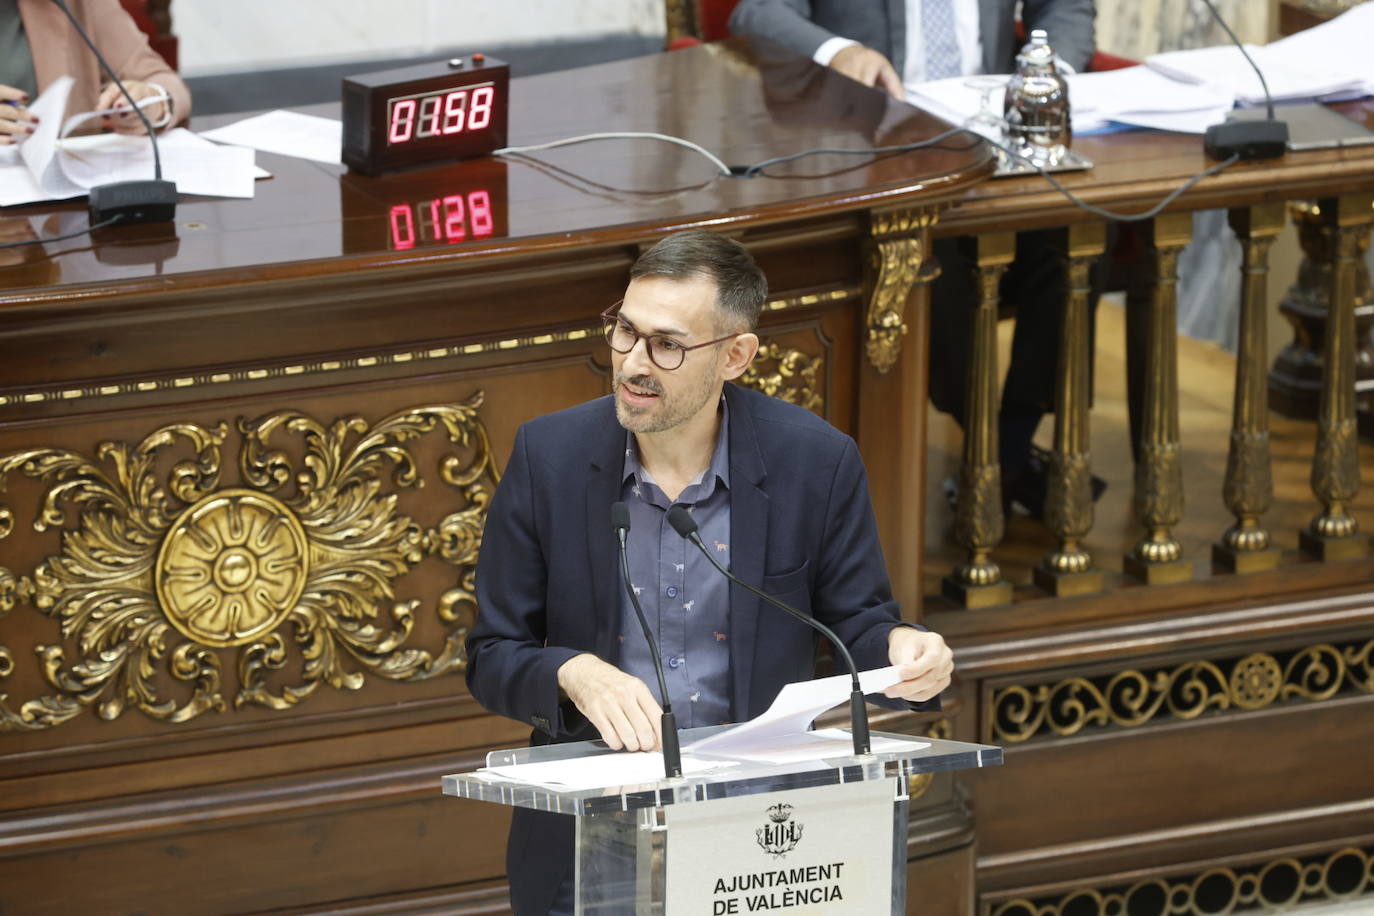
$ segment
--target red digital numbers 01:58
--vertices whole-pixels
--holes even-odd
[[[490,126],[496,89],[492,83],[449,90],[443,90],[390,100],[388,108],[388,145],[395,145],[417,140],[478,131]]]

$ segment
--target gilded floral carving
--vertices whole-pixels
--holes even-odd
[[[821,356],[814,356],[798,349],[785,347],[776,342],[766,340],[761,343],[755,359],[740,378],[741,385],[810,410],[820,410],[823,406],[818,374],[825,359]]]
[[[359,690],[370,676],[414,682],[462,669],[462,642],[475,611],[473,575],[487,503],[499,477],[479,412],[481,392],[465,402],[410,408],[370,425],[360,417],[339,418],[327,426],[298,411],[281,411],[238,423],[240,486],[225,485],[222,465],[229,427],[176,424],[157,430],[139,443],[103,442],[92,460],[69,450],[38,447],[0,457],[0,490],[14,474],[30,478],[45,488],[33,530],[59,532],[60,549],[24,575],[0,568],[0,620],[26,604],[60,625],[52,644],[34,646],[42,676],[52,692],[11,708],[0,692],[0,731],[50,728],[93,706],[102,718],[113,721],[132,705],[154,719],[178,723],[227,707],[221,669],[231,663],[239,679],[232,703],[282,709],[303,701],[322,685]],[[399,493],[427,484],[409,444],[440,429],[453,450],[440,461],[437,477],[449,487],[454,510],[428,529],[398,509]],[[457,579],[432,610],[446,634],[436,652],[412,644],[421,601],[398,598],[397,581],[430,556],[456,567]],[[0,505],[0,540],[14,531],[13,509]],[[187,687],[179,700],[166,697],[164,673]],[[0,646],[0,679],[20,663]],[[194,457],[175,461],[164,475],[157,469],[188,446]],[[281,448],[277,436],[298,438],[295,449]]]

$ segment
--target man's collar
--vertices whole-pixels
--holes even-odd
[[[728,489],[730,485],[729,438],[729,407],[723,392],[718,405],[719,421],[716,441],[710,463],[707,468],[688,485],[696,485],[714,475]],[[652,476],[640,463],[638,444],[633,433],[627,430],[625,436],[625,451],[624,466],[621,479],[622,484],[632,477],[638,477],[641,482],[654,482]]]

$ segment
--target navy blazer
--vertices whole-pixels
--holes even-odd
[[[488,511],[476,578],[479,616],[467,639],[467,683],[472,694],[486,709],[531,724],[533,744],[597,738],[597,732],[569,702],[560,702],[556,671],[570,657],[588,651],[614,664],[619,610],[617,541],[610,522],[610,505],[620,499],[626,434],[616,419],[613,398],[608,396],[525,423],[518,431],[508,466]],[[847,645],[861,670],[887,665],[887,635],[899,622],[899,608],[891,595],[862,463],[854,441],[805,409],[728,383],[732,573],[829,625]],[[762,713],[785,684],[815,676],[815,632],[735,585],[730,587],[731,718],[740,722]],[[556,887],[572,866],[573,818],[516,808],[507,861],[515,913],[546,913]]]

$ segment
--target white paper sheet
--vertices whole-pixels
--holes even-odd
[[[1309,100],[1360,87],[1364,82],[1360,75],[1332,68],[1322,57],[1308,54],[1296,55],[1269,47],[1244,46],[1257,67],[1262,71],[1271,96],[1276,100]],[[1147,65],[1175,79],[1191,83],[1220,85],[1232,90],[1240,101],[1251,104],[1263,103],[1265,96],[1259,78],[1234,44],[1215,47],[1166,52],[1147,57]]]
[[[203,132],[201,136],[216,142],[249,147],[278,154],[334,164],[341,164],[342,126],[340,121],[282,110],[277,110],[242,120],[226,126]]]
[[[254,195],[255,153],[251,148],[214,145],[181,127],[158,137],[164,179],[174,181],[180,194],[250,198]],[[61,169],[65,176],[83,189],[100,184],[149,178],[153,173],[153,152],[147,137],[115,134],[97,134],[64,139],[59,153]]]
[[[768,709],[759,716],[728,730],[697,741],[685,749],[694,754],[707,754],[723,756],[746,756],[755,748],[775,745],[778,739],[805,733],[817,716],[829,709],[848,702],[851,686],[849,674],[793,683],[784,686]],[[865,695],[879,693],[902,680],[895,665],[860,673],[860,685]]]
[[[1226,87],[1178,81],[1143,65],[1115,70],[1068,75],[1072,130],[1080,134],[1105,129],[1116,123],[1201,134],[1207,126],[1224,120],[1224,113],[1234,107],[1235,95]],[[982,76],[953,78],[922,83],[909,92],[909,101],[949,121],[979,129],[978,115],[983,108],[982,80],[1008,78]],[[1001,117],[1003,89],[992,92],[992,112]],[[994,139],[1000,139],[1000,122],[994,130]]]
[[[730,752],[733,758],[743,761],[776,764],[785,764],[847,756],[853,754],[853,740],[850,731],[838,728],[829,728],[790,734],[751,742],[747,747],[736,747]],[[894,739],[881,736],[870,736],[870,750],[875,753],[883,753],[922,749],[930,746],[928,742],[913,739],[909,740]]]
[[[61,121],[73,82],[68,76],[57,79],[30,108],[40,119],[36,132],[18,146],[17,160],[0,160],[0,206],[84,196],[91,187],[102,184],[151,178],[155,172],[152,145],[146,136],[110,133],[69,136],[70,132],[104,111],[81,113]],[[254,178],[267,175],[255,167],[253,149],[218,146],[180,127],[158,137],[164,179],[173,181],[181,194],[252,198]]]
[[[664,778],[664,762],[661,752],[624,752],[527,764],[482,768],[476,772],[481,778],[510,780],[570,791],[618,786],[652,784]],[[706,760],[684,755],[682,761],[684,776],[696,775],[736,764],[728,761]]]
[[[1073,111],[1113,120],[1122,114],[1145,114],[1172,113],[1233,108],[1235,100],[1234,92],[1222,86],[1181,82],[1144,65],[1119,69],[1070,75],[1067,79]]]
[[[1337,94],[1346,97],[1374,94],[1374,56],[1369,51],[1374,45],[1374,3],[1361,3],[1335,18],[1281,39],[1266,46],[1266,54],[1287,62],[1320,61],[1325,67],[1345,74],[1359,76],[1363,82],[1358,92]],[[1323,101],[1335,101],[1333,97],[1323,97]]]

